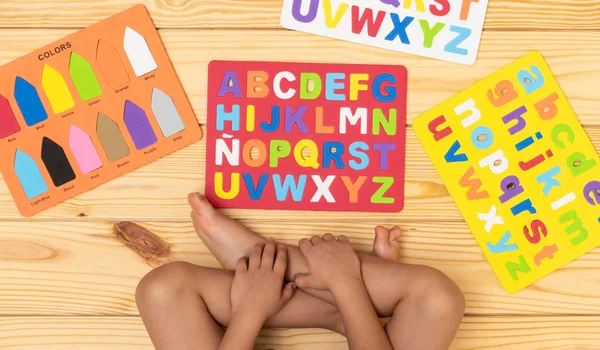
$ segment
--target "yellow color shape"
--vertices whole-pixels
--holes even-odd
[[[600,158],[541,53],[533,52],[498,71],[414,120],[413,127],[483,252],[504,288],[511,293],[526,287],[600,245],[599,225],[600,207],[583,195],[582,189],[588,188],[587,194],[594,190],[600,167]],[[558,111],[555,117],[544,119],[545,108],[536,109],[535,105],[556,94],[549,107]],[[511,93],[511,84],[515,93],[500,106],[492,92],[498,86],[500,92]],[[504,167],[494,164],[494,153],[500,151],[507,162]],[[539,155],[539,163],[525,170],[520,165]],[[517,116],[514,112],[526,107],[527,112]],[[584,160],[576,163],[575,158],[583,158],[589,161],[588,167]],[[491,156],[491,163],[485,165],[484,159]],[[551,158],[546,151],[552,151]],[[578,169],[574,175],[571,169]]]
[[[326,26],[329,28],[336,28],[350,5],[345,3],[340,4],[334,16],[332,13],[332,6],[330,0],[324,0],[323,3],[324,11]]]
[[[43,68],[42,77],[42,87],[48,99],[55,114],[59,114],[71,108],[73,108],[75,104],[68,87],[62,75],[54,68],[46,64]]]
[[[240,187],[240,173],[231,173],[231,186],[229,191],[225,191],[223,188],[223,172],[216,172],[214,179],[214,187],[215,193],[218,197],[222,199],[229,200],[236,198],[239,193]]]
[[[425,12],[425,6],[423,0],[415,0],[416,8],[418,12]],[[404,3],[404,9],[410,9],[412,5],[413,0],[406,0]]]

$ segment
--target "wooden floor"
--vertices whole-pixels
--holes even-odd
[[[134,304],[134,289],[139,280],[153,265],[126,247],[111,229],[113,221],[135,220],[160,235],[171,247],[170,260],[185,260],[214,267],[218,263],[194,234],[187,215],[186,193],[204,188],[204,140],[194,145],[30,219],[19,217],[5,184],[0,180],[0,349],[152,349]],[[202,126],[206,120],[206,71],[209,60],[226,59],[402,64],[409,68],[409,120],[531,50],[542,51],[594,143],[600,151],[600,0],[491,0],[477,65],[457,69],[456,65],[284,30],[279,27],[280,0],[138,0],[149,8]],[[445,272],[458,283],[467,298],[467,314],[452,347],[456,349],[585,349],[600,348],[600,248],[586,255],[516,295],[508,295],[498,283],[412,130],[407,137],[407,202],[402,214],[368,214],[347,216],[342,213],[260,212],[249,210],[231,210],[227,213],[260,232],[291,243],[315,233],[335,232],[349,235],[361,250],[369,249],[373,226],[398,224],[406,231],[402,241],[404,261],[431,265]],[[0,2],[0,65],[7,62],[130,6],[131,0],[4,0]],[[259,339],[258,349],[347,349],[344,337],[321,330],[268,330]]]

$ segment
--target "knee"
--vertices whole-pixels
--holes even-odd
[[[184,262],[173,262],[157,268],[148,273],[140,282],[137,287],[135,296],[137,304],[139,308],[145,304],[154,305],[158,303],[167,303],[180,297],[182,293],[185,293],[186,288],[193,277],[193,273],[191,270],[191,264]]]
[[[417,294],[420,300],[422,311],[430,314],[435,317],[448,320],[448,322],[454,322],[460,323],[465,311],[465,300],[463,294],[458,286],[449,278],[441,272],[435,269],[427,267],[423,267],[424,270],[418,282],[419,286]]]

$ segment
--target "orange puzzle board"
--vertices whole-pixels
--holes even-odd
[[[148,12],[143,5],[138,5],[0,67],[0,148],[0,166],[3,176],[18,208],[22,215],[30,216],[158,159],[202,138],[201,129]]]

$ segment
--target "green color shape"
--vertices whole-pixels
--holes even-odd
[[[90,63],[75,52],[72,52],[70,58],[69,73],[82,101],[87,101],[102,95],[102,90]]]
[[[505,265],[512,279],[515,281],[519,280],[519,276],[517,272],[526,273],[527,273],[531,272],[531,268],[526,261],[523,255],[519,257],[519,262],[517,263],[513,262],[509,262]]]
[[[380,188],[372,195],[371,199],[371,203],[384,204],[394,204],[395,199],[390,197],[384,197],[389,188],[394,184],[394,177],[376,176],[372,180],[373,183],[377,183],[381,184]]]

